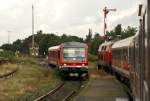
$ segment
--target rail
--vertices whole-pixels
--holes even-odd
[[[48,101],[46,100],[55,101],[68,101],[72,96],[73,98],[73,94],[74,95],[79,91],[82,84],[81,81],[66,81],[64,82],[58,86],[54,89],[42,96],[34,100],[35,101]]]
[[[18,68],[17,68],[12,71],[3,75],[0,75],[0,79],[4,79],[9,77],[15,74],[18,70]]]
[[[62,87],[64,84],[64,82],[62,83],[58,86],[46,94],[34,100],[35,101],[39,101],[43,99],[51,94],[52,94]]]

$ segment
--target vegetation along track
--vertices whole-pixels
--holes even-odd
[[[76,81],[65,81],[63,82],[57,87],[48,93],[36,99],[35,101],[68,101],[68,99],[69,99],[79,91],[82,85],[82,81],[78,81],[74,80]]]

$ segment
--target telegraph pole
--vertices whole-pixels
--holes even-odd
[[[107,9],[107,8],[106,6],[103,10],[104,14],[104,34],[105,40],[108,40],[107,29],[107,14],[111,11],[116,11],[116,9]]]
[[[34,6],[32,4],[32,48],[34,48],[35,47],[34,42]],[[34,51],[34,50],[33,49],[33,51]]]
[[[10,32],[12,31],[8,31],[8,44],[10,44]]]
[[[30,55],[34,56],[38,56],[39,52],[39,47],[35,42],[34,29],[34,6],[32,4],[32,43],[30,49],[29,47]]]

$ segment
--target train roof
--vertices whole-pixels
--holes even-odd
[[[112,49],[118,48],[129,47],[133,41],[135,36],[130,36],[132,37],[129,37],[125,39],[118,41],[113,44]]]
[[[84,43],[78,42],[64,42],[66,43],[62,43],[61,46],[64,47],[86,47],[88,46]]]
[[[56,50],[60,49],[60,45],[56,45],[58,46],[53,46],[48,48],[48,51],[55,50]]]
[[[102,47],[105,46],[111,45],[113,42],[111,41],[107,41],[109,42],[105,41],[107,42],[102,43],[99,47],[98,51],[101,51]]]

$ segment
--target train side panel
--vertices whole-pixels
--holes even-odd
[[[55,66],[58,67],[59,66],[59,62],[60,50],[60,46],[53,46],[55,47],[50,47],[48,50],[48,57],[49,65]]]
[[[131,74],[132,72],[133,78],[132,77],[133,85],[133,90],[134,100],[145,101],[149,101],[150,97],[149,95],[150,93],[149,73],[150,73],[149,65],[148,65],[150,62],[147,61],[150,61],[149,55],[148,55],[150,51],[149,50],[148,46],[150,41],[149,42],[148,24],[149,24],[148,19],[149,10],[148,7],[149,3],[147,2],[150,0],[143,0],[141,5],[139,5],[139,33],[137,37],[136,35],[135,42],[135,51],[134,49],[135,54],[136,54],[134,63],[133,68]]]
[[[115,43],[114,44],[112,47],[112,68],[114,73],[117,77],[117,78],[121,80],[125,83],[130,87],[131,87],[131,81],[130,76],[131,66],[130,62],[131,58],[130,55],[133,55],[130,52],[131,46],[133,45],[134,39],[133,41],[134,37],[134,36],[127,38],[119,41]]]

